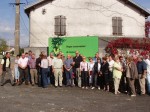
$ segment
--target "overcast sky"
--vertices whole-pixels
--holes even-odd
[[[15,20],[15,8],[14,6],[9,4],[9,3],[13,3],[16,1],[14,0],[0,0],[0,38],[4,38],[6,39],[8,44],[11,45],[13,45],[14,41],[14,36]],[[26,3],[22,5],[21,6],[21,28],[20,37],[21,43],[20,43],[22,47],[25,47],[29,45],[29,31],[28,27],[29,23],[27,15],[24,12],[24,8],[26,5],[36,1],[38,0],[19,0],[23,3]],[[139,4],[145,8],[149,9],[150,11],[150,0],[134,0],[135,2]]]

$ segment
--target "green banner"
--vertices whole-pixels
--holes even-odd
[[[79,51],[81,55],[88,57],[92,57],[94,56],[97,51],[98,53],[98,37],[96,36],[90,36],[86,37],[69,37],[53,38],[49,38],[49,54],[50,52],[54,52],[54,54],[56,54],[60,52],[64,53],[65,57],[68,53],[69,54],[73,56],[75,55],[75,51]]]

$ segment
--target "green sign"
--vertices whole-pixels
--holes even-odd
[[[97,51],[98,53],[98,37],[94,36],[89,36],[91,37],[87,36],[89,37],[65,37],[61,38],[63,37],[59,38],[49,38],[49,53],[52,52],[54,52],[54,54],[58,54],[60,52],[64,53],[65,57],[68,53],[69,54],[74,56],[76,51],[79,51],[81,55],[82,54],[84,56],[88,57],[92,57],[94,56]]]

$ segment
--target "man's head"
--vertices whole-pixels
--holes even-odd
[[[24,59],[25,57],[25,53],[22,53],[21,57]]]
[[[71,57],[70,53],[69,55],[68,53],[67,58],[70,59]]]
[[[53,58],[54,57],[53,53],[50,53],[50,57]]]
[[[6,52],[6,57],[9,58],[10,58],[10,53],[8,52]]]
[[[35,54],[34,53],[31,55],[33,60],[34,58],[35,60]]]
[[[99,58],[99,54],[98,51],[95,55],[96,58]]]
[[[25,54],[25,57],[28,57],[29,55],[27,51]]]
[[[76,56],[79,56],[79,51],[77,51],[75,52]]]
[[[140,57],[139,55],[138,60],[140,63],[143,59],[143,57],[141,56]]]
[[[32,51],[30,49],[28,52],[30,56],[32,55]]]
[[[62,55],[61,53],[58,53],[57,56],[58,59],[61,59]]]

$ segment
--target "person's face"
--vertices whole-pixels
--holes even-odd
[[[123,58],[120,58],[120,61],[123,62]]]
[[[29,52],[29,55],[32,55],[32,52]]]
[[[92,58],[91,60],[90,58],[90,62],[93,62]]]
[[[32,55],[32,59],[35,59],[35,55]]]
[[[53,58],[53,54],[50,54],[50,57]]]
[[[30,55],[26,54],[25,53],[25,57],[28,57]]]
[[[109,56],[109,60],[112,60],[112,58],[113,57]]]
[[[99,54],[97,53],[96,52],[95,57],[99,57]]]
[[[22,54],[22,58],[24,59],[25,58],[25,54]]]
[[[84,63],[86,60],[86,58],[84,56],[83,59]]]
[[[80,55],[79,54],[78,50],[76,53],[76,56]]]
[[[5,56],[8,58],[10,58],[10,53],[9,53]]]
[[[100,63],[100,60],[97,60],[98,63]]]
[[[70,59],[70,55],[68,55],[67,58]]]
[[[141,61],[143,60],[140,58],[138,58],[139,63]]]

